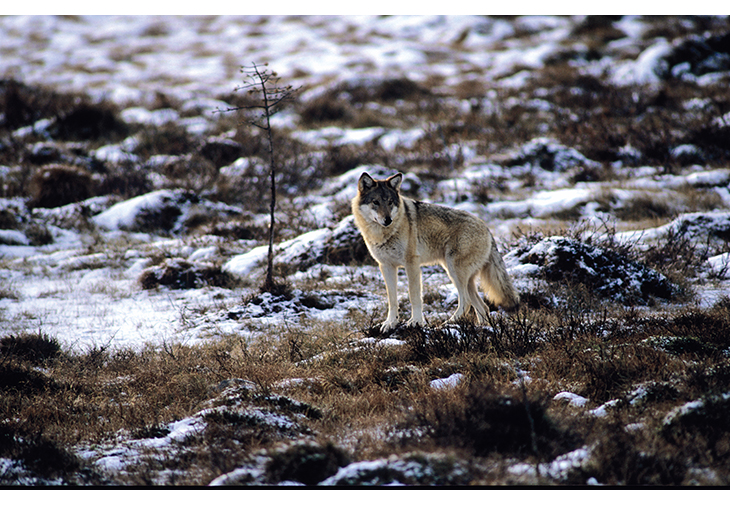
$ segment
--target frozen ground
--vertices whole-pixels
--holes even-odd
[[[247,61],[267,61],[278,73],[305,87],[304,98],[335,80],[343,81],[404,75],[416,81],[434,80],[446,92],[463,80],[484,79],[497,87],[514,85],[564,47],[575,18],[525,17],[510,21],[464,16],[398,17],[235,17],[108,16],[90,17],[11,16],[0,18],[0,74],[65,90],[80,91],[128,105],[127,121],[156,121],[142,113],[160,89],[190,104],[231,90],[240,83],[239,67]],[[78,348],[108,344],[134,346],[170,340],[192,341],[203,336],[187,318],[205,307],[235,303],[242,296],[236,291],[206,287],[186,291],[141,292],[134,283],[145,262],[134,248],[117,252],[112,266],[108,252],[86,254],[91,238],[73,230],[54,229],[55,243],[38,247],[28,246],[22,237],[7,237],[0,248],[3,259],[3,283],[17,294],[0,302],[8,331],[41,329]],[[488,220],[498,238],[505,241],[516,227],[536,226],[564,210],[580,208],[583,219],[599,221],[603,214],[591,211],[598,196],[612,193],[618,204],[650,191],[663,192],[669,200],[675,187],[713,185],[727,208],[730,201],[727,170],[688,169],[683,176],[657,176],[658,170],[647,167],[636,173],[645,174],[613,188],[603,183],[571,183],[563,173],[530,168],[543,183],[530,189],[508,179],[504,168],[467,155],[465,170],[440,183],[444,202],[473,211]],[[653,70],[663,46],[658,41],[635,57],[637,48],[645,47],[640,20],[625,18],[619,25],[626,33],[611,59],[585,65],[588,73],[609,65],[616,79],[653,81]],[[209,243],[200,248],[186,240],[135,235],[128,239],[144,248],[178,249],[179,257],[226,261]],[[482,206],[456,199],[483,178],[504,178],[514,186],[514,196]],[[302,140],[313,145],[359,144],[359,130],[297,131]],[[115,214],[105,213],[94,218],[104,234],[118,234],[125,213],[133,213],[137,206],[119,204]],[[414,141],[424,130],[394,131],[374,131],[385,148]],[[331,197],[311,194],[314,228],[333,225],[326,210]],[[565,146],[557,146],[565,167],[595,163]],[[334,197],[344,202],[353,196],[356,173],[338,183],[343,189]],[[726,290],[723,283],[700,290],[698,300],[710,303]],[[376,271],[362,273],[375,293],[383,290]],[[97,149],[98,156],[125,155],[123,146]],[[537,140],[522,149],[527,152],[550,140]],[[717,269],[723,269],[722,257],[712,259]],[[236,255],[227,264],[241,267]],[[433,281],[443,282],[445,277],[436,275]]]
[[[200,214],[225,222],[244,214],[244,209],[204,199],[192,201],[184,192],[160,183],[150,192],[124,202],[101,196],[59,208],[27,210],[23,197],[0,198],[0,208],[29,222],[45,222],[53,241],[37,246],[24,228],[0,230],[0,322],[4,335],[38,331],[54,337],[73,352],[112,346],[136,349],[202,342],[231,335],[252,338],[301,321],[335,322],[356,331],[353,315],[381,317],[385,314],[385,289],[377,267],[321,264],[322,250],[352,229],[351,219],[343,215],[362,171],[388,172],[391,167],[357,166],[313,189],[301,188],[283,203],[296,214],[296,229],[281,225],[276,262],[292,268],[293,298],[284,302],[263,294],[253,300],[264,270],[266,248],[261,240],[186,233],[185,223]],[[61,91],[80,92],[119,104],[124,123],[157,127],[174,124],[203,139],[221,117],[212,113],[229,105],[218,99],[240,85],[240,65],[267,61],[288,83],[302,87],[301,101],[315,100],[342,83],[374,85],[384,79],[406,77],[429,88],[460,110],[470,110],[476,99],[455,98],[464,83],[488,83],[490,93],[476,101],[488,108],[499,90],[525,88],[537,71],[564,53],[587,51],[570,34],[583,18],[532,16],[509,19],[468,16],[383,17],[373,16],[236,16],[186,17],[164,16],[0,16],[0,76]],[[615,239],[647,248],[675,232],[716,250],[688,281],[692,292],[683,305],[708,307],[730,294],[730,261],[725,234],[730,227],[730,168],[697,162],[668,173],[660,166],[609,165],[615,180],[576,180],[577,171],[607,167],[567,145],[539,136],[494,158],[480,154],[476,145],[456,145],[463,167],[437,182],[408,173],[404,182],[421,198],[468,210],[485,219],[496,237],[518,289],[534,292],[540,267],[510,248],[517,231],[553,231],[584,223],[599,231],[607,222],[616,227]],[[584,76],[606,76],[616,85],[655,85],[672,44],[662,36],[644,37],[646,22],[628,15],[614,24],[624,35],[608,43],[602,58],[579,61]],[[378,147],[395,157],[415,147],[435,125],[302,128],[296,115],[286,111],[274,123],[311,150]],[[143,448],[163,452],[178,439],[202,427],[207,409],[169,425],[169,435],[80,450],[100,468],[123,473]],[[240,283],[234,288],[201,284],[182,289],[141,287],[141,276],[167,264],[220,267]],[[438,295],[426,318],[443,321],[456,306],[456,292],[442,270],[424,269],[424,291]],[[116,144],[93,146],[92,158],[109,163],[162,164],[166,159],[142,160],[132,152],[138,139],[128,138]],[[641,200],[662,202],[676,219],[620,221],[612,215]],[[580,448],[537,469],[556,480],[591,457],[589,448]],[[178,212],[174,227],[164,232],[137,229],[141,214],[160,212],[171,206]],[[375,459],[341,468],[326,484],[339,484],[390,463]],[[50,118],[11,132],[14,139],[34,138],[48,130]],[[245,173],[257,160],[242,157],[219,169],[225,177]],[[481,202],[475,197],[485,180],[500,184],[499,199]],[[728,71],[715,71],[693,79],[702,87],[727,79]],[[464,376],[453,374],[429,383],[434,390],[456,387]],[[661,299],[639,310],[660,312],[684,306]],[[554,398],[581,409],[586,399],[565,391]],[[90,209],[89,228],[66,224],[83,209]],[[247,469],[219,477],[213,484],[224,484],[261,470]],[[399,460],[392,464],[405,475],[422,470],[414,461]],[[509,467],[511,474],[531,476],[536,467],[517,463]],[[375,342],[363,339],[352,345],[403,345],[393,337]],[[695,212],[697,194],[715,203],[714,208]],[[535,110],[552,107],[536,95],[527,104]],[[676,146],[675,157],[694,155],[694,146]],[[266,420],[286,430],[292,420],[284,416]],[[550,256],[549,242],[540,242],[531,253]],[[177,108],[154,106],[162,92]],[[687,109],[707,107],[707,102],[697,100],[684,104]],[[0,177],[4,182],[15,167],[0,166]],[[590,411],[598,417],[611,407],[610,402]],[[547,169],[538,158],[547,152],[552,162]],[[266,224],[266,215],[255,215],[250,223]],[[405,276],[399,276],[399,292],[405,297]],[[621,151],[629,158],[636,154],[628,144]],[[0,468],[11,471],[13,464],[0,459]],[[727,113],[713,119],[727,125]]]

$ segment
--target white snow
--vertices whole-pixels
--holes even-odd
[[[259,246],[244,254],[239,255],[232,258],[223,266],[223,270],[243,278],[247,277],[253,270],[262,266],[266,260],[268,253],[268,246]]]
[[[298,132],[293,132],[291,136],[298,140],[317,147],[337,146],[348,145],[361,146],[376,139],[384,134],[386,130],[380,127],[376,127],[353,129],[347,129],[331,126],[317,130],[313,130]]]
[[[120,115],[123,120],[128,123],[136,123],[157,126],[161,126],[167,123],[175,122],[179,119],[179,115],[176,110],[167,108],[150,111],[141,107],[132,107],[121,111]]]
[[[588,414],[597,417],[603,417],[607,416],[610,409],[618,405],[619,401],[618,399],[614,399],[607,402],[596,408],[589,411]]]
[[[73,19],[45,16],[11,16],[0,19],[0,73],[7,75],[20,74],[26,82],[40,82],[63,89],[88,92],[97,97],[104,96],[139,109],[127,113],[129,120],[159,123],[164,117],[150,118],[141,104],[153,103],[155,91],[161,88],[184,101],[195,100],[219,92],[227,92],[240,83],[239,67],[253,62],[268,62],[281,76],[308,83],[325,82],[333,77],[350,78],[405,75],[418,80],[433,74],[455,80],[465,71],[473,74],[478,68],[488,81],[511,75],[518,68],[541,66],[546,58],[557,50],[559,41],[569,29],[569,20],[545,16],[543,25],[536,25],[537,18],[525,17],[516,22],[538,34],[535,41],[529,39],[519,46],[503,48],[494,47],[500,38],[514,33],[509,23],[475,16],[396,16],[384,19],[377,16],[308,16],[298,17],[224,16],[212,18],[144,15],[140,16],[80,16]],[[431,62],[431,55],[442,53],[460,33],[470,33],[452,58]],[[222,104],[210,103],[213,110]]]
[[[307,232],[293,239],[281,243],[275,246],[276,263],[286,264],[301,256],[305,255],[314,249],[321,248],[324,240],[333,234],[331,230],[325,228]],[[263,267],[268,255],[268,245],[257,247],[246,253],[232,257],[223,267],[224,270],[239,277],[245,278],[252,274],[256,269]]]
[[[174,196],[174,192],[169,190],[161,190],[139,196],[119,203],[115,205],[98,215],[93,217],[93,221],[98,225],[108,230],[121,230],[131,228],[134,224],[137,217],[141,211],[159,208],[166,200],[171,200]]]
[[[12,246],[17,245],[25,246],[30,245],[30,242],[26,235],[19,231],[15,230],[0,230],[0,250],[1,253],[2,249],[2,245],[8,245]]]
[[[481,80],[494,89],[479,101],[483,108],[528,106],[549,112],[554,106],[536,90],[535,96],[498,101],[498,86],[520,84],[562,48],[578,18],[542,16],[519,17],[510,21],[479,16],[233,17],[144,16],[5,16],[0,19],[0,73],[61,90],[74,90],[116,101],[122,106],[121,119],[130,123],[160,126],[173,122],[196,132],[208,131],[216,111],[231,107],[213,96],[230,93],[241,82],[240,65],[264,60],[292,85],[305,85],[302,96],[323,96],[339,82],[370,86],[385,78],[437,79],[444,102],[467,112],[474,102],[455,98],[449,89],[467,80]],[[240,303],[241,290],[206,288],[178,292],[173,290],[141,291],[135,280],[150,263],[150,253],[221,264],[225,271],[249,281],[262,273],[268,248],[247,240],[225,245],[209,237],[164,239],[153,235],[127,232],[139,215],[176,201],[179,192],[159,186],[160,190],[109,206],[111,201],[85,202],[109,249],[98,250],[90,236],[49,224],[54,243],[35,247],[22,229],[0,230],[0,276],[11,297],[0,299],[0,309],[6,328],[16,330],[41,328],[77,349],[109,342],[136,347],[175,338],[190,341],[215,333],[211,321],[191,317],[192,309]],[[668,191],[688,186],[714,189],[726,207],[716,212],[719,221],[730,206],[730,169],[689,168],[681,174],[663,175],[660,167],[614,168],[628,177],[621,189],[598,183],[571,184],[569,170],[596,164],[571,147],[539,136],[509,154],[526,161],[506,167],[480,156],[480,145],[446,145],[447,153],[463,155],[464,170],[438,183],[437,192],[446,203],[487,218],[498,241],[510,237],[516,227],[540,227],[556,215],[574,211],[599,222],[595,199],[608,195],[619,205],[645,191]],[[312,252],[339,227],[352,224],[335,216],[335,209],[348,205],[363,170],[381,178],[393,172],[387,166],[359,166],[327,181],[317,193],[293,197],[305,210],[300,219],[311,228],[292,240],[276,244],[277,261],[285,263]],[[646,25],[639,17],[625,17],[616,24],[628,37],[608,44],[617,57],[596,63],[596,69],[611,68],[610,77],[623,83],[655,81],[657,65],[671,46],[664,38],[638,44]],[[374,310],[383,304],[384,288],[376,267],[315,267],[292,275],[293,282],[321,281],[334,287],[358,285],[373,297],[338,301],[331,309],[310,311],[308,318],[345,318],[351,310]],[[406,129],[378,126],[359,128],[327,127],[306,131],[296,127],[293,136],[324,149],[342,144],[366,148],[371,141],[394,155],[417,144],[434,125],[421,125]],[[141,139],[132,136],[116,144],[95,147],[93,158],[106,163],[128,162],[139,168],[180,161],[180,155],[170,154],[141,161],[134,153]],[[710,257],[706,267],[718,277],[699,297],[707,304],[727,293],[727,252]],[[243,157],[219,171],[232,179],[266,169],[263,159]],[[508,194],[485,205],[463,197],[496,180]],[[626,240],[652,241],[678,228],[682,220],[661,227],[619,235]],[[16,140],[50,131],[56,119],[46,117],[12,133]],[[423,279],[446,297],[446,305],[455,303],[455,289],[441,273]],[[34,210],[50,223],[80,211],[75,206]],[[539,266],[508,264],[518,284],[526,282]],[[214,319],[220,330],[247,332],[239,321]],[[416,190],[431,181],[408,172],[403,184]],[[181,103],[178,110],[157,103],[158,91]],[[539,166],[540,152],[555,157],[552,172]],[[711,103],[698,98],[684,104],[688,110],[699,110]],[[627,158],[642,155],[628,144],[620,149]],[[183,222],[193,205],[177,202]],[[3,208],[12,209],[25,202],[3,199]],[[675,154],[693,153],[691,146],[675,146]],[[398,114],[398,102],[379,110]],[[286,128],[293,128],[291,114],[282,120]],[[233,130],[216,134],[227,139],[236,134]],[[0,174],[10,175],[13,167],[0,167]],[[526,186],[522,178],[529,175],[535,186]]]
[[[494,202],[487,205],[486,210],[489,214],[503,218],[518,217],[545,217],[573,209],[589,202],[595,198],[591,189],[575,187],[550,191],[538,192],[528,199],[517,201]]]
[[[584,407],[588,403],[588,399],[574,393],[565,391],[557,394],[552,398],[555,400],[562,400],[566,401],[569,405],[577,407]]]
[[[430,388],[438,390],[451,389],[455,387],[461,383],[464,379],[464,375],[460,373],[455,373],[445,378],[437,379],[430,381]]]
[[[697,399],[699,400],[694,400],[674,408],[664,417],[663,422],[664,425],[669,425],[679,418],[700,410],[704,408],[706,404],[706,399]],[[710,399],[722,401],[730,400],[730,392],[718,395],[715,397]]]
[[[724,253],[708,258],[707,262],[714,273],[719,277],[726,279],[730,279],[730,253]]]
[[[669,54],[672,46],[666,39],[660,38],[652,45],[643,51],[636,60],[625,62],[618,65],[613,69],[611,78],[614,83],[620,86],[654,84],[659,82],[659,77],[660,65],[662,58]]]
[[[135,163],[139,162],[139,157],[127,151],[123,145],[106,145],[108,146],[103,146],[97,149],[92,153],[95,159],[112,163],[130,162]]]
[[[511,474],[522,475],[537,476],[538,471],[541,476],[546,476],[559,481],[566,479],[571,470],[578,469],[590,460],[590,450],[586,447],[582,447],[568,453],[560,456],[551,462],[538,464],[537,466],[525,463],[518,463],[509,467],[508,470]]]
[[[390,130],[378,139],[378,145],[387,151],[392,151],[398,147],[409,149],[413,148],[416,144],[416,142],[424,136],[426,132],[421,128],[415,128],[407,130]]]

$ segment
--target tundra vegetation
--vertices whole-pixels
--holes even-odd
[[[2,486],[406,485],[721,486],[730,484],[730,195],[730,59],[727,18],[647,18],[641,42],[648,48],[659,36],[671,41],[652,83],[616,83],[605,73],[585,72],[579,64],[608,58],[626,34],[608,17],[575,22],[567,44],[517,85],[495,87],[466,77],[457,83],[402,77],[341,80],[282,104],[273,129],[250,128],[235,114],[211,114],[212,109],[253,107],[246,93],[223,93],[205,110],[206,129],[198,129],[199,109],[162,91],[143,108],[8,78],[0,81],[0,479]],[[510,314],[494,310],[482,326],[468,320],[440,327],[456,306],[455,292],[439,267],[424,267],[424,310],[429,326],[379,331],[387,306],[382,279],[348,215],[358,176],[366,169],[377,177],[404,172],[403,191],[410,196],[471,210],[488,221],[522,298],[521,308]],[[270,167],[276,164],[277,242],[272,264],[281,286],[263,291],[269,239]],[[122,307],[142,316],[131,329],[108,315]],[[54,325],[53,304],[61,304],[77,324]],[[136,332],[156,337],[134,345],[121,336]],[[161,306],[175,306],[172,319],[154,319]],[[401,314],[410,311],[401,277]]]

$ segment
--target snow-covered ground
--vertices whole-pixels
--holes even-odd
[[[419,82],[437,78],[446,90],[466,80],[482,80],[505,86],[520,86],[530,77],[530,69],[540,69],[549,58],[570,47],[570,31],[576,24],[576,18],[553,16],[525,16],[512,20],[474,16],[186,16],[11,16],[0,18],[0,75],[69,91],[78,91],[122,103],[141,105],[151,102],[160,89],[184,101],[228,92],[241,83],[240,67],[255,62],[266,62],[294,86],[303,85],[311,95],[328,82],[404,76]],[[635,50],[644,47],[642,22],[627,16],[619,25],[626,35],[614,49],[615,59],[600,61],[586,68],[593,73],[611,66],[614,80],[620,84],[655,82],[658,59],[667,51],[668,43],[660,37],[636,57]]]
[[[297,223],[305,231],[279,230],[288,239],[277,242],[277,263],[290,268],[293,298],[283,301],[267,294],[253,298],[264,272],[267,250],[262,241],[186,233],[185,224],[200,214],[224,221],[246,212],[235,206],[192,197],[183,190],[160,188],[124,202],[102,196],[58,208],[27,210],[23,198],[0,198],[0,211],[45,223],[53,240],[36,246],[28,230],[0,230],[0,323],[3,335],[38,331],[56,338],[69,350],[82,352],[91,348],[160,346],[172,343],[194,344],[227,335],[253,336],[302,319],[349,324],[351,314],[384,314],[385,290],[377,267],[320,264],[326,247],[352,232],[352,219],[340,214],[356,192],[356,182],[361,172],[386,173],[390,167],[359,166],[327,181],[315,191],[302,191],[289,200],[290,208],[303,209]],[[570,35],[582,17],[526,16],[510,20],[477,16],[317,16],[221,16],[199,17],[155,16],[0,16],[0,77],[117,102],[124,123],[162,126],[174,123],[203,138],[218,118],[211,113],[229,105],[212,97],[228,94],[241,83],[240,65],[266,62],[289,83],[302,88],[302,102],[332,91],[334,83],[375,83],[385,78],[408,78],[416,82],[427,82],[451,104],[469,110],[472,100],[454,98],[463,82],[484,82],[492,91],[525,87],[534,72],[567,51],[585,51]],[[541,268],[533,258],[548,261],[555,252],[556,237],[549,237],[528,250],[507,250],[517,230],[550,230],[578,223],[616,223],[615,239],[644,247],[677,233],[722,252],[710,256],[691,283],[693,294],[689,303],[707,307],[730,294],[730,257],[726,247],[730,220],[730,168],[694,164],[669,174],[657,166],[625,167],[618,161],[611,166],[616,180],[574,182],[575,170],[601,168],[601,163],[547,137],[538,137],[505,154],[509,167],[479,153],[475,146],[458,145],[464,168],[431,186],[408,173],[403,184],[423,198],[467,210],[485,219],[496,237],[518,289],[532,291]],[[625,35],[609,44],[608,57],[582,62],[583,76],[607,76],[616,85],[653,84],[661,80],[662,60],[674,46],[663,37],[644,38],[645,23],[629,15],[615,24]],[[374,142],[393,156],[418,144],[434,125],[402,129],[385,127],[301,129],[293,115],[285,111],[274,123],[304,145],[321,150],[345,146],[364,148]],[[167,437],[128,441],[84,453],[99,467],[122,472],[144,448],[165,452],[165,445],[200,428],[208,409],[170,425]],[[238,287],[200,283],[181,289],[140,287],[143,273],[172,264],[217,268],[239,281]],[[664,202],[677,218],[661,224],[612,221],[612,214],[643,198]],[[457,293],[441,269],[424,269],[424,290],[438,293],[442,304],[426,317],[444,320],[455,307]],[[133,154],[136,138],[94,148],[93,157],[111,163],[166,163],[166,159],[141,160]],[[539,467],[538,471],[557,479],[589,458],[591,448],[581,448]],[[384,459],[345,466],[326,483],[336,484],[386,464]],[[172,208],[177,212],[173,225],[166,231],[143,229],[142,218]],[[464,195],[477,194],[485,179],[503,187],[499,200],[480,203]],[[44,119],[11,134],[19,141],[47,130],[52,121]],[[256,160],[241,158],[218,170],[225,177],[243,173]],[[459,387],[464,376],[455,373],[429,383],[436,391]],[[689,188],[718,203],[711,209],[696,213]],[[553,398],[580,409],[588,400],[565,390]],[[727,72],[708,72],[695,80],[700,87],[727,77]],[[179,102],[178,109],[152,107],[161,92]],[[354,341],[353,346],[402,345],[402,340]],[[535,467],[516,463],[507,471],[520,475],[535,473]],[[87,211],[89,228],[63,224]],[[694,145],[674,147],[673,156],[694,155]],[[415,463],[400,460],[393,464],[406,476]],[[610,401],[589,412],[601,417],[611,408]],[[552,167],[544,168],[537,156],[550,154]],[[265,226],[266,216],[253,216],[250,221]],[[673,302],[664,301],[646,310],[661,310]],[[236,479],[237,475],[222,475],[214,484]],[[292,420],[283,416],[269,421],[285,425]],[[405,297],[405,276],[400,276],[399,291]],[[0,180],[14,168],[0,166]],[[498,95],[494,92],[482,100],[485,107]],[[622,148],[627,156],[635,154],[630,145]],[[635,280],[624,278],[626,292]],[[685,107],[702,107],[704,103],[692,102]],[[536,99],[532,107],[546,106]]]
[[[541,68],[546,58],[569,45],[569,31],[580,19],[559,17],[523,17],[511,21],[471,16],[388,17],[367,16],[243,17],[106,16],[96,17],[9,16],[0,18],[0,75],[64,90],[73,90],[116,101],[128,107],[121,116],[127,122],[183,121],[173,109],[148,111],[145,107],[160,89],[191,105],[240,85],[239,66],[247,61],[266,61],[281,75],[306,88],[302,100],[326,89],[333,82],[404,75],[416,81],[438,78],[443,92],[464,79],[484,79],[496,87],[515,84],[515,79],[532,68]],[[181,224],[194,206],[165,189],[114,205],[102,201],[92,219],[107,244],[117,242],[118,251],[93,251],[93,239],[81,231],[51,226],[54,243],[35,247],[17,230],[3,230],[0,242],[3,287],[14,295],[0,299],[3,323],[8,332],[41,329],[77,349],[101,345],[139,346],[171,340],[190,342],[205,335],[190,318],[212,306],[230,306],[241,300],[239,291],[207,286],[189,290],[140,291],[136,282],[152,248],[186,260],[217,261],[236,276],[249,277],[260,274],[265,248],[253,249],[242,241],[239,253],[219,247],[214,238],[165,238],[132,230],[138,212],[172,202],[180,203]],[[571,167],[599,165],[570,147],[538,137],[512,156],[528,160],[522,166],[501,167],[464,150],[465,170],[438,184],[442,202],[474,212],[488,221],[498,239],[506,242],[517,227],[538,227],[560,212],[577,211],[584,220],[599,222],[606,217],[597,201],[611,196],[615,209],[637,197],[652,192],[681,205],[681,193],[672,193],[686,186],[710,187],[729,208],[728,169],[710,170],[692,166],[681,175],[661,175],[657,168],[634,169],[632,177],[616,185],[603,182],[570,183]],[[331,235],[334,228],[333,201],[345,205],[352,196],[361,169],[352,170],[301,200],[311,216],[312,231],[281,245],[286,263]],[[327,128],[293,133],[312,146],[353,145],[376,138],[387,151],[414,142],[429,126],[408,130]],[[640,21],[627,17],[619,25],[626,34],[611,64],[616,79],[651,81],[662,42],[646,48],[638,57],[626,48],[644,46]],[[509,199],[482,205],[461,199],[485,179],[499,179],[513,191]],[[130,156],[133,140],[95,150],[100,160]],[[553,153],[555,166],[550,171],[529,163],[529,155],[539,149]],[[713,300],[727,292],[727,284],[717,281],[698,291],[699,300]],[[365,269],[357,273],[375,294],[382,295],[378,271]],[[727,277],[727,254],[711,258],[709,268]],[[530,172],[540,183],[527,188],[514,176]],[[435,273],[424,282],[449,284],[446,277]],[[639,232],[644,239],[663,232],[659,229]],[[219,105],[203,102],[204,117]],[[230,173],[247,160],[241,159],[220,173]],[[70,210],[63,208],[46,211],[48,218]],[[211,204],[209,212],[232,212]],[[4,206],[23,205],[17,199],[5,201]],[[586,72],[596,72],[596,64],[586,64]]]
[[[2,286],[13,295],[0,299],[5,328],[7,332],[42,331],[81,351],[94,347],[114,346],[139,348],[147,344],[158,345],[171,342],[192,343],[213,333],[213,328],[228,333],[245,331],[246,318],[218,320],[215,311],[226,313],[252,288],[233,289],[211,286],[181,289],[140,290],[138,279],[154,254],[159,253],[193,262],[217,262],[223,264],[223,270],[241,279],[260,279],[266,263],[267,245],[246,249],[246,240],[238,244],[239,255],[221,246],[217,237],[171,238],[124,230],[141,212],[165,203],[157,192],[117,204],[91,218],[99,225],[99,233],[111,247],[106,250],[92,252],[91,238],[81,232],[51,227],[57,238],[51,245],[30,246],[22,233],[5,238],[0,246]],[[460,205],[488,220],[500,241],[509,239],[508,233],[517,225],[539,226],[542,219],[563,211],[579,209],[583,220],[599,222],[600,216],[593,213],[595,199],[607,191],[602,185],[584,183],[583,187],[537,191],[525,199],[486,205]],[[359,286],[370,291],[366,298],[334,300],[328,310],[300,306],[292,312],[267,313],[251,309],[245,314],[263,323],[295,319],[304,314],[311,318],[340,320],[350,309],[375,310],[384,302],[384,292],[379,272],[374,267],[312,266],[290,277],[295,284],[325,278],[332,288],[341,288],[356,278]],[[718,209],[715,213],[690,214],[660,228],[622,232],[616,237],[629,242],[658,240],[673,229],[687,229],[702,240],[701,229],[712,221],[726,227],[730,218],[727,210]],[[696,302],[704,306],[710,306],[720,297],[730,294],[730,271],[727,252],[708,258],[707,275],[714,274],[715,280],[698,279]],[[296,264],[309,254],[315,257],[323,244],[339,227],[314,229],[277,246],[277,263]],[[449,303],[455,301],[455,290],[443,272],[432,268],[424,276],[425,289],[445,290]],[[507,261],[518,287],[527,287],[537,266]],[[619,207],[635,195],[631,190],[615,189],[614,204]],[[697,180],[698,172],[690,172],[686,177],[673,177],[673,183],[688,185]],[[184,203],[180,205],[182,223],[191,208]],[[469,184],[469,177],[458,177],[451,181],[463,186]],[[715,191],[725,196],[728,187],[718,186]],[[567,182],[558,178],[552,183],[559,188]],[[682,223],[691,223],[693,215],[699,221],[694,228]],[[653,181],[654,189],[660,190],[664,181]],[[45,214],[64,213],[66,209],[62,207]],[[639,183],[645,188],[651,182],[647,180]],[[405,284],[400,284],[401,294],[406,292]],[[352,225],[350,218],[339,225]],[[727,171],[719,170],[715,175],[724,175]],[[352,178],[348,172],[341,179]]]
[[[266,61],[282,76],[304,75],[291,83],[311,85],[334,79],[341,80],[403,75],[419,81],[434,75],[444,78],[446,84],[459,82],[465,74],[478,79],[512,76],[517,68],[538,68],[565,37],[571,24],[568,19],[556,17],[526,17],[516,23],[469,16],[400,16],[385,18],[377,16],[233,16],[211,17],[137,16],[69,17],[26,16],[3,18],[0,25],[2,59],[0,74],[21,78],[26,82],[41,83],[63,89],[80,91],[122,102],[145,103],[160,89],[173,92],[181,99],[227,92],[240,83],[239,66]],[[539,38],[494,51],[494,44],[518,30],[540,30]],[[457,53],[446,52],[455,44],[459,44]],[[460,41],[464,32],[470,36]]]

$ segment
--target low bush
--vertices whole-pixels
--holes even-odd
[[[41,365],[47,362],[55,360],[62,355],[61,347],[57,338],[53,338],[39,331],[36,333],[30,333],[26,332],[15,335],[9,335],[0,339],[0,355],[4,360],[13,358],[36,365]]]
[[[501,392],[494,387],[473,382],[465,388],[446,393],[433,392],[415,405],[411,419],[404,425],[412,430],[417,427],[424,431],[427,437],[433,440],[437,446],[458,448],[479,456],[486,456],[493,453],[516,455],[531,455],[551,459],[576,447],[577,441],[573,435],[560,429],[547,412],[547,399],[534,396],[529,397],[513,391]]]
[[[29,207],[58,207],[90,198],[94,193],[94,182],[90,174],[84,170],[70,166],[58,165],[51,165],[40,169],[35,172],[30,183],[31,200],[27,203]]]

